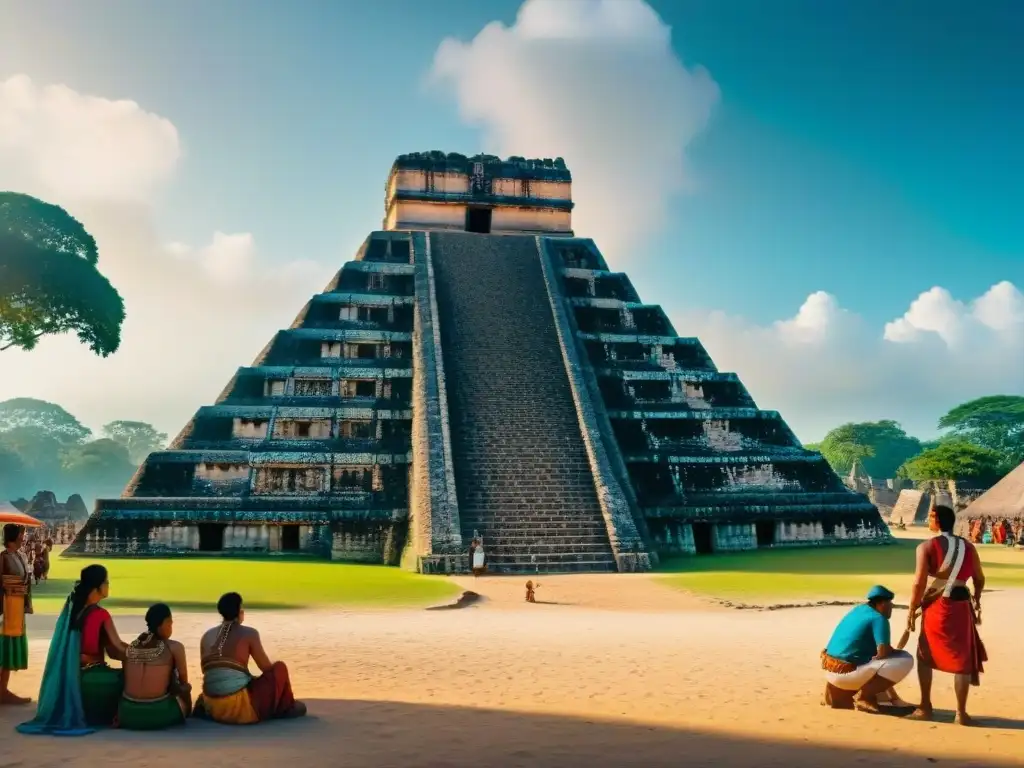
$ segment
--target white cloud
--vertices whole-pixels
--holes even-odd
[[[900,343],[915,341],[930,333],[936,335],[951,347],[959,347],[972,342],[976,333],[980,332],[979,326],[998,334],[1012,334],[1024,324],[1024,296],[1011,282],[1003,281],[993,286],[969,305],[954,299],[948,290],[940,287],[934,287],[918,296],[904,315],[886,325],[884,335],[885,340]]]
[[[689,312],[676,315],[675,326],[680,335],[699,337],[721,370],[737,372],[760,407],[778,410],[804,440],[820,439],[827,430],[841,422],[893,418],[910,431],[925,437],[935,435],[937,418],[956,404],[981,395],[1024,392],[1024,296],[1011,282],[1001,282],[970,303],[955,300],[947,289],[935,287],[914,299],[904,315],[879,329],[873,329],[859,316],[840,307],[835,297],[822,291],[811,294],[794,317],[764,326],[718,312]]]
[[[135,101],[106,99],[78,93],[64,85],[38,86],[26,75],[17,75],[0,82],[0,189],[12,189],[59,201],[70,199],[135,201],[147,199],[158,185],[170,178],[182,155],[177,129],[169,120],[144,110]]]
[[[177,242],[166,244],[163,250],[178,259],[198,265],[208,278],[215,283],[226,286],[236,284],[240,281],[303,280],[318,274],[319,266],[314,262],[304,260],[291,262],[283,266],[262,265],[258,263],[255,239],[251,233],[226,234],[218,231],[214,233],[210,244],[194,249],[185,244]]]
[[[305,261],[278,264],[260,255],[253,234],[216,232],[207,244],[162,243],[152,224],[151,199],[172,176],[181,154],[177,130],[168,119],[147,112],[135,103],[84,96],[62,86],[39,87],[22,75],[0,83],[0,188],[23,191],[66,206],[96,238],[100,254],[99,267],[124,297],[126,312],[120,351],[107,358],[96,357],[74,337],[46,337],[31,353],[13,349],[0,353],[0,400],[26,395],[58,402],[95,429],[108,420],[143,419],[174,435],[201,404],[211,403],[238,366],[249,364],[277,329],[288,326],[307,299],[327,282],[330,271]]]
[[[536,157],[563,156],[574,176],[574,228],[594,237],[608,255],[622,258],[644,233],[663,224],[669,199],[689,183],[684,149],[706,125],[720,94],[717,85],[702,67],[686,68],[670,47],[670,29],[643,0],[525,0],[512,27],[492,21],[469,42],[446,38],[437,50],[431,75],[433,82],[452,89],[463,119],[483,128],[488,152]]]

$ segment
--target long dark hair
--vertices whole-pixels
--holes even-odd
[[[94,590],[99,589],[107,581],[108,573],[104,566],[97,564],[84,567],[80,574],[80,580],[76,582],[70,596],[71,608],[71,628],[79,631],[82,627],[83,615],[87,604],[87,600]]]
[[[168,605],[162,603],[158,603],[151,606],[147,611],[145,615],[145,622],[147,626],[147,631],[140,634],[136,641],[132,642],[134,646],[151,642],[154,638],[159,628],[167,619],[171,618],[172,614],[171,610]]]

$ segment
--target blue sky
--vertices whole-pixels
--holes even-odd
[[[967,303],[1003,280],[1024,287],[1024,228],[1020,227],[1024,179],[1024,104],[1022,99],[1024,5],[1012,2],[954,3],[861,2],[654,1],[649,3],[670,29],[672,50],[686,67],[704,66],[721,92],[706,125],[685,146],[691,190],[667,197],[664,222],[614,262],[627,270],[645,299],[665,305],[683,335],[702,330],[685,319],[716,311],[762,329],[794,315],[808,296],[823,290],[878,334],[920,295],[937,285]],[[202,2],[198,0],[70,3],[38,0],[6,4],[9,22],[0,26],[0,79],[23,73],[38,85],[63,84],[79,93],[132,101],[175,124],[184,153],[172,179],[149,204],[159,240],[200,244],[214,231],[250,233],[269,261],[310,260],[321,266],[320,284],[380,222],[385,175],[395,154],[413,150],[494,151],[482,130],[463,121],[451,90],[426,82],[439,44],[446,36],[469,42],[490,21],[513,25],[521,2],[500,0],[248,1]],[[815,417],[783,414],[812,434],[843,418],[836,398]],[[878,393],[851,393],[850,418],[888,416]],[[950,404],[939,399],[908,417],[922,432]],[[991,387],[1005,390],[1018,381],[1014,357],[993,373]],[[632,152],[631,137],[623,136],[608,151]],[[248,363],[258,346],[241,351],[235,364]]]

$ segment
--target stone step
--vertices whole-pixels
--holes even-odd
[[[491,532],[480,532],[480,537],[488,551],[494,548],[499,549],[511,547],[551,544],[555,553],[562,544],[573,544],[581,546],[608,548],[607,536],[598,537],[591,534],[571,535],[547,535],[534,533],[524,534],[517,532],[513,535],[509,535],[505,532],[500,530]]]
[[[550,556],[559,555],[573,556],[582,555],[591,555],[598,558],[605,556],[610,556],[610,549],[607,542],[594,544],[579,544],[569,540],[550,540],[544,543],[522,544],[518,545],[496,544],[489,540],[485,540],[485,544],[487,556],[502,559],[514,557]]]
[[[548,518],[509,518],[498,516],[491,516],[485,517],[468,514],[462,516],[462,522],[464,526],[472,526],[482,531],[489,529],[500,528],[511,530],[542,530],[553,534],[566,530],[592,531],[596,534],[602,533],[607,529],[603,520],[591,520],[586,518],[576,519],[570,517]]]
[[[453,233],[430,233],[446,377],[452,452],[463,536],[468,539],[477,530],[484,538],[490,564],[537,573],[538,561],[546,571],[556,566],[579,571],[582,557],[595,570],[615,570],[554,322],[534,237],[491,237]]]
[[[502,575],[520,575],[527,576],[567,574],[578,573],[610,573],[618,571],[613,559],[612,561],[599,561],[566,563],[555,565],[541,565],[527,562],[517,563],[488,564],[488,573]],[[538,600],[543,602],[544,598],[542,594],[538,596]]]

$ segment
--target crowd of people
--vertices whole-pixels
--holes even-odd
[[[226,724],[249,724],[274,719],[300,717],[306,713],[305,705],[294,698],[287,666],[270,660],[255,629],[244,625],[243,597],[233,592],[223,595],[216,606],[221,621],[202,635],[199,646],[202,674],[202,693],[193,701],[184,645],[173,639],[173,618],[171,608],[162,602],[149,607],[145,617],[147,630],[129,642],[122,640],[111,614],[101,605],[111,592],[107,568],[96,564],[84,567],[59,616],[47,656],[35,718],[17,727],[25,734],[81,735],[107,726],[138,730],[156,730],[184,724],[191,715]],[[25,528],[9,524],[3,528],[4,547],[0,554],[3,594],[0,639],[0,705],[25,705],[31,701],[12,692],[9,687],[11,672],[28,668],[28,646],[24,618],[31,613],[33,573],[23,550]],[[250,660],[262,674],[255,676],[249,672]]]
[[[990,517],[972,521],[968,534],[968,538],[972,543],[995,544],[1013,547],[1017,546],[1024,547],[1024,520],[1011,521],[1007,519],[993,521]]]
[[[978,630],[981,620],[981,601],[986,579],[974,543],[953,534],[956,513],[948,506],[937,506],[933,512],[939,535],[918,545],[906,630],[896,645],[892,644],[890,622],[895,594],[884,586],[875,586],[868,594],[865,603],[854,608],[842,619],[821,655],[826,684],[824,703],[831,707],[878,713],[889,707],[891,713],[931,721],[933,713],[931,694],[934,670],[952,674],[957,705],[956,721],[965,726],[973,723],[966,709],[970,687],[979,685],[987,655]],[[896,694],[895,687],[913,671],[916,662],[921,702],[916,706],[907,704]],[[919,634],[916,658],[903,649],[919,626]]]

